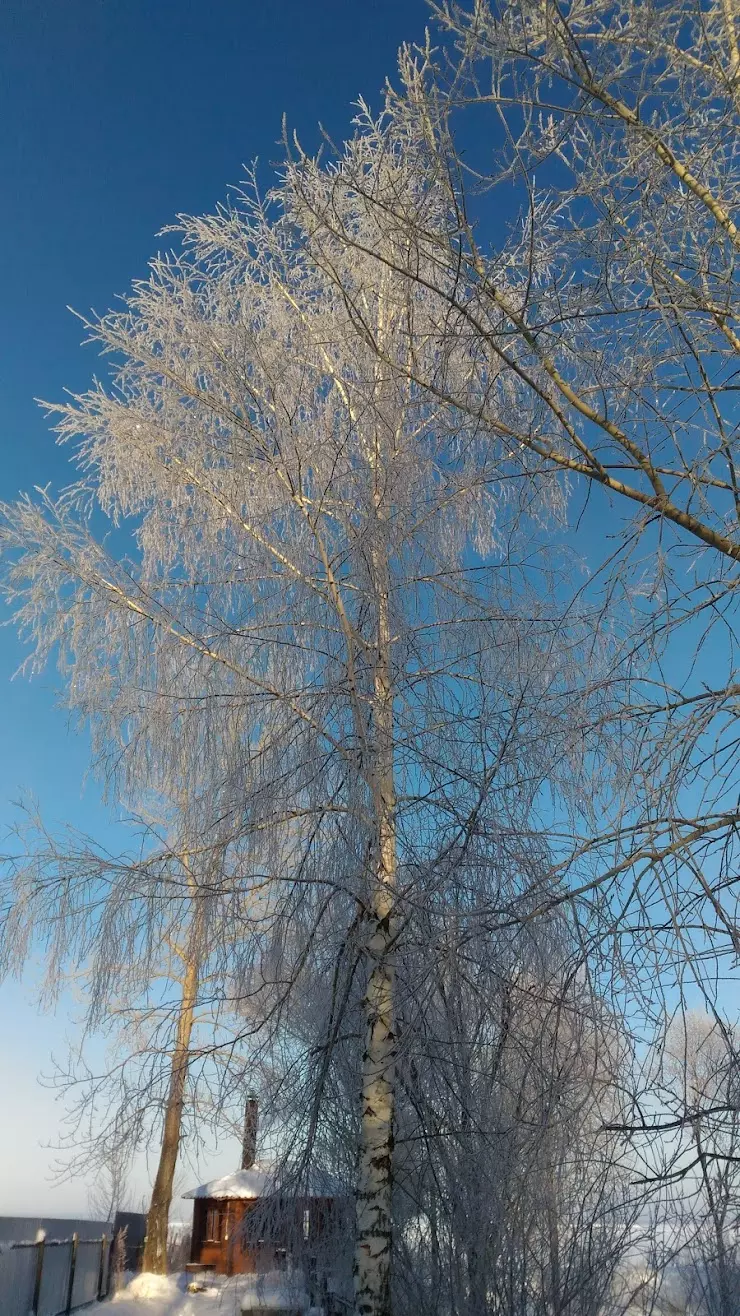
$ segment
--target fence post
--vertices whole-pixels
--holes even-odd
[[[45,1231],[39,1230],[37,1234],[36,1245],[36,1265],[32,1309],[33,1316],[38,1316],[39,1310],[43,1267],[45,1239]]]
[[[78,1242],[78,1236],[77,1232],[73,1232],[72,1236],[70,1262],[67,1291],[66,1309],[66,1316],[71,1313],[72,1307],[73,1290],[77,1260]]]
[[[98,1276],[97,1295],[98,1301],[101,1301],[105,1295],[102,1293],[103,1283],[105,1257],[107,1237],[103,1233],[101,1240],[101,1249]]]
[[[113,1267],[113,1262],[115,1241],[115,1237],[112,1235],[108,1249],[108,1263],[105,1287],[105,1296],[106,1298],[110,1296],[111,1286],[111,1278]]]

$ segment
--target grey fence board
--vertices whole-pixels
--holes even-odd
[[[44,1248],[43,1263],[38,1316],[57,1316],[66,1309],[67,1291],[72,1246],[71,1241],[53,1244],[46,1243]]]
[[[101,1246],[100,1240],[92,1241],[80,1240],[78,1244],[77,1259],[72,1297],[72,1308],[94,1301],[97,1297],[98,1281],[100,1268]],[[103,1291],[105,1292],[105,1283],[106,1277],[104,1269]]]
[[[108,1294],[110,1259],[110,1240],[104,1236],[93,1239],[78,1239],[74,1270],[72,1274],[73,1239],[13,1243],[0,1247],[0,1316],[65,1316],[66,1311],[76,1311]],[[36,1295],[36,1280],[40,1265],[40,1284]]]
[[[0,1310],[4,1316],[28,1316],[32,1306],[36,1265],[36,1247],[10,1248],[0,1250]]]

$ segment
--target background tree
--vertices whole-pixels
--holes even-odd
[[[92,1218],[108,1222],[113,1222],[117,1213],[128,1209],[129,1205],[128,1177],[130,1169],[130,1160],[125,1145],[117,1145],[114,1140],[113,1147],[91,1182],[88,1192],[88,1208]]]
[[[2,969],[21,972],[30,949],[44,953],[46,971],[41,1000],[52,1003],[66,983],[83,992],[82,1041],[72,1045],[68,1067],[59,1066],[54,1081],[67,1094],[69,1131],[63,1148],[66,1173],[97,1172],[96,1201],[119,1207],[133,1153],[158,1142],[157,1168],[148,1213],[143,1268],[156,1273],[166,1272],[168,1220],[179,1150],[186,1129],[199,1141],[193,1126],[218,1120],[223,1102],[225,1048],[233,1049],[247,1003],[236,1013],[232,983],[244,971],[251,950],[250,917],[255,905],[248,872],[236,877],[222,818],[207,816],[192,786],[188,795],[140,827],[138,855],[112,855],[86,837],[68,832],[55,838],[34,814],[18,830],[21,851],[10,860]],[[110,1040],[106,1066],[89,1067],[84,1054],[86,1037],[103,1032]],[[216,800],[209,792],[206,807],[213,812]]]
[[[700,1011],[692,1011],[683,1019],[677,1019],[668,1032],[667,1059],[670,1083],[668,1100],[685,1126],[680,1137],[665,1135],[672,1176],[686,1215],[689,1302],[708,1316],[727,1316],[736,1309],[740,1292],[740,1257],[737,1228],[740,1205],[740,1124],[738,1120],[736,1030]],[[684,1112],[691,1112],[691,1120],[685,1120]]]

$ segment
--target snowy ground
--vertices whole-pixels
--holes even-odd
[[[306,1295],[299,1292],[297,1285],[290,1286],[290,1277],[278,1272],[264,1276],[242,1276],[229,1279],[218,1277],[210,1281],[205,1291],[194,1294],[187,1293],[188,1275],[161,1277],[147,1274],[137,1276],[110,1300],[85,1309],[92,1316],[240,1316],[254,1309],[297,1312],[304,1316],[322,1316],[320,1308],[309,1308]],[[683,1294],[668,1282],[655,1307],[651,1309],[652,1286],[646,1305],[630,1306],[626,1314],[620,1301],[614,1308],[623,1316],[644,1316],[645,1309],[664,1316],[680,1316],[687,1311]]]
[[[241,1276],[230,1279],[217,1278],[208,1282],[205,1291],[192,1294],[187,1291],[188,1276],[180,1275],[163,1277],[146,1274],[137,1276],[109,1301],[85,1309],[92,1316],[239,1316],[239,1312],[255,1308],[291,1309],[298,1312],[320,1316],[319,1309],[309,1309],[306,1294],[301,1294],[285,1275],[277,1274],[261,1276]]]

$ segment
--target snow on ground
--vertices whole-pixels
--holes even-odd
[[[92,1316],[239,1316],[240,1312],[262,1308],[293,1311],[320,1316],[319,1309],[309,1309],[307,1295],[282,1272],[258,1276],[240,1276],[229,1279],[218,1277],[206,1280],[206,1290],[191,1294],[186,1290],[190,1276],[182,1274],[163,1277],[150,1274],[138,1275],[109,1301],[85,1309]]]
[[[206,1292],[191,1294],[187,1292],[187,1277],[182,1275],[162,1276],[143,1274],[136,1276],[129,1284],[114,1295],[111,1300],[87,1309],[91,1316],[173,1316],[234,1316],[238,1316],[240,1305],[235,1288],[228,1294],[224,1286],[211,1285]]]

